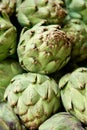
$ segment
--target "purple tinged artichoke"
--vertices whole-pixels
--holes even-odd
[[[39,130],[85,130],[82,126],[81,122],[76,118],[67,112],[61,112],[57,113],[52,116],[39,126]]]
[[[10,104],[5,103],[7,102],[3,102],[1,103],[0,104],[0,130],[22,130],[22,126],[18,118],[15,113],[14,113],[12,109],[9,105]]]

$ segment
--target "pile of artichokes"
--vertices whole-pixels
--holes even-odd
[[[87,0],[37,0],[1,0],[0,3],[0,130],[87,130],[87,80],[87,16],[86,18],[87,11]]]

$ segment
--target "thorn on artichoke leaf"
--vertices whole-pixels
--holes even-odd
[[[84,72],[82,73],[87,72],[87,69],[83,68],[79,71],[82,72]]]
[[[20,64],[25,70],[27,69],[24,65],[23,60],[22,61],[21,59]]]
[[[26,27],[24,27],[21,32],[21,35],[26,32],[28,28]]]
[[[16,79],[13,79],[9,82],[12,84],[15,80]]]
[[[45,51],[46,56],[49,56],[53,54],[51,52],[47,52]]]
[[[49,72],[47,70],[43,71],[47,74],[49,74]]]
[[[34,60],[34,64],[38,64],[38,62],[35,58]]]
[[[41,40],[43,40],[43,35],[40,35],[39,38]]]
[[[61,17],[63,17],[68,13],[66,11],[60,8],[60,9],[61,10],[57,11],[57,15]]]
[[[71,100],[71,105],[67,108],[68,112],[70,111],[71,112],[74,108],[74,106]]]
[[[23,45],[25,42],[25,40],[23,40],[20,42],[20,46],[22,46],[22,48],[25,48],[25,45]]]
[[[35,12],[38,11],[38,8],[36,4],[35,7]]]
[[[40,26],[44,26],[48,24],[48,21],[47,20],[43,20],[35,26],[38,28]]]
[[[34,79],[32,83],[35,84],[36,84],[38,79],[36,78],[38,78],[36,74],[35,79],[35,81]]]
[[[15,108],[15,107],[17,104],[18,100],[15,102],[14,102],[11,104],[9,105],[13,108]]]
[[[30,37],[34,36],[35,32],[36,31],[33,30],[29,31],[29,36],[32,36]]]
[[[85,112],[86,108],[85,110],[85,106],[81,111],[81,112]]]
[[[48,2],[48,0],[44,0],[45,4],[49,3]]]
[[[28,123],[30,121],[27,116],[25,117],[24,122],[25,124]],[[25,112],[26,115],[28,113],[28,108],[27,111]],[[21,115],[22,118],[24,116],[24,114],[23,115]],[[19,116],[19,115],[18,115]],[[20,117],[19,118],[20,118]]]
[[[63,89],[67,86],[68,82],[67,76],[68,77],[67,75],[66,77],[66,79],[62,82],[64,83],[60,82],[59,85],[59,89]],[[68,75],[70,74],[66,74]],[[62,81],[62,80],[61,79],[61,81]]]
[[[48,28],[44,27],[46,28],[43,28],[43,32],[48,31]]]
[[[85,83],[83,84],[82,84],[79,86],[81,90],[85,88],[86,87],[86,83]]]
[[[13,50],[13,48],[9,48],[8,53],[10,55],[14,54],[13,53],[14,48]]]
[[[56,7],[56,3],[52,2],[52,7]],[[57,5],[59,7],[60,7],[58,3]]]
[[[23,67],[23,61],[22,61],[20,63]]]

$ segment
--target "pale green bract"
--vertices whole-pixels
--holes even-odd
[[[61,98],[65,109],[73,115],[77,117],[80,121],[86,125],[87,125],[87,68],[83,67],[79,67],[81,68],[78,68],[71,73],[69,73],[62,77],[59,82],[59,87],[61,91]]]
[[[33,27],[34,28],[28,29],[24,28],[21,33],[18,46],[17,49],[18,56],[19,60],[20,63],[23,68],[24,69],[29,72],[29,71],[32,72],[45,74],[49,74],[55,72],[56,70],[60,70],[61,68],[67,64],[70,59],[71,53],[71,44],[70,39],[66,36],[65,32],[60,29],[59,25],[50,25],[48,26],[44,25],[46,21],[42,21],[44,22],[39,23]]]
[[[33,129],[31,130],[38,128],[38,126],[51,116],[53,114],[60,110],[61,103],[60,96],[60,92],[57,84],[54,79],[48,77],[48,76],[35,73],[25,73],[18,75],[14,77],[11,81],[11,82],[8,86],[5,92],[5,93],[4,97],[13,109],[14,111],[18,116],[21,120],[24,125],[29,129]]]

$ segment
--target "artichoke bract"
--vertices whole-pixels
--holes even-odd
[[[51,116],[53,114],[60,110],[61,104],[60,96],[60,92],[57,84],[54,79],[48,77],[48,76],[35,73],[25,73],[15,76],[11,81],[11,82],[6,89],[5,93],[4,98],[10,105],[14,111],[18,116],[21,120],[24,125],[29,129],[32,130],[38,128],[38,126]]]
[[[57,113],[50,117],[50,118],[40,125],[39,130],[85,130],[82,126],[81,122],[76,118],[70,114],[66,112],[61,112]]]
[[[14,54],[16,50],[17,44],[17,31],[15,27],[11,22],[8,16],[5,12],[0,12],[0,61],[4,60],[4,59],[10,55]]]
[[[0,103],[3,99],[4,93],[6,88],[9,84],[11,79],[16,75],[21,73],[24,72],[23,70],[17,61],[9,59],[7,59],[1,62],[0,63]]]
[[[12,16],[16,10],[16,0],[0,0],[0,11],[4,11],[10,16]]]
[[[47,25],[49,26],[42,25],[47,21],[44,21],[34,26],[33,28],[29,29],[23,28],[23,29],[20,36],[19,43],[17,49],[18,56],[20,64],[23,68],[24,69],[27,71],[38,73],[49,74],[55,72],[56,70],[60,70],[63,66],[67,64],[70,59],[71,51],[71,44],[70,39],[66,36],[65,32],[60,29],[58,25]]]
[[[79,67],[81,68],[78,68],[71,73],[69,73],[63,76],[59,81],[59,87],[61,91],[61,97],[64,108],[73,115],[77,117],[80,121],[86,125],[87,125],[87,104],[86,106],[87,102],[87,68],[83,67]]]
[[[10,105],[5,102],[1,102],[3,103],[0,103],[0,130],[22,130],[22,128],[20,122],[18,118],[12,110],[13,109],[9,106]]]
[[[60,24],[60,26],[63,22],[64,17],[65,19],[67,12],[66,14],[66,10],[63,7],[63,1],[61,0],[37,0],[38,1],[34,0],[30,1],[31,0],[17,0],[17,9],[16,7],[17,18],[19,22],[22,26],[26,26],[30,27],[33,26],[38,23],[42,21],[43,20],[47,20],[48,22],[48,24]]]
[[[79,0],[81,1],[77,0],[63,0],[65,4],[67,10],[67,14],[68,14],[67,20],[69,20],[73,18],[79,19],[83,21],[87,24],[87,16],[86,18],[87,12],[87,0]]]
[[[63,31],[65,31],[67,35],[67,36],[71,38],[72,46],[71,56],[71,60],[74,62],[79,62],[84,60],[87,59],[87,52],[86,54],[87,50],[87,25],[82,21],[78,19],[73,19],[71,20],[65,24],[64,28],[63,26]]]

